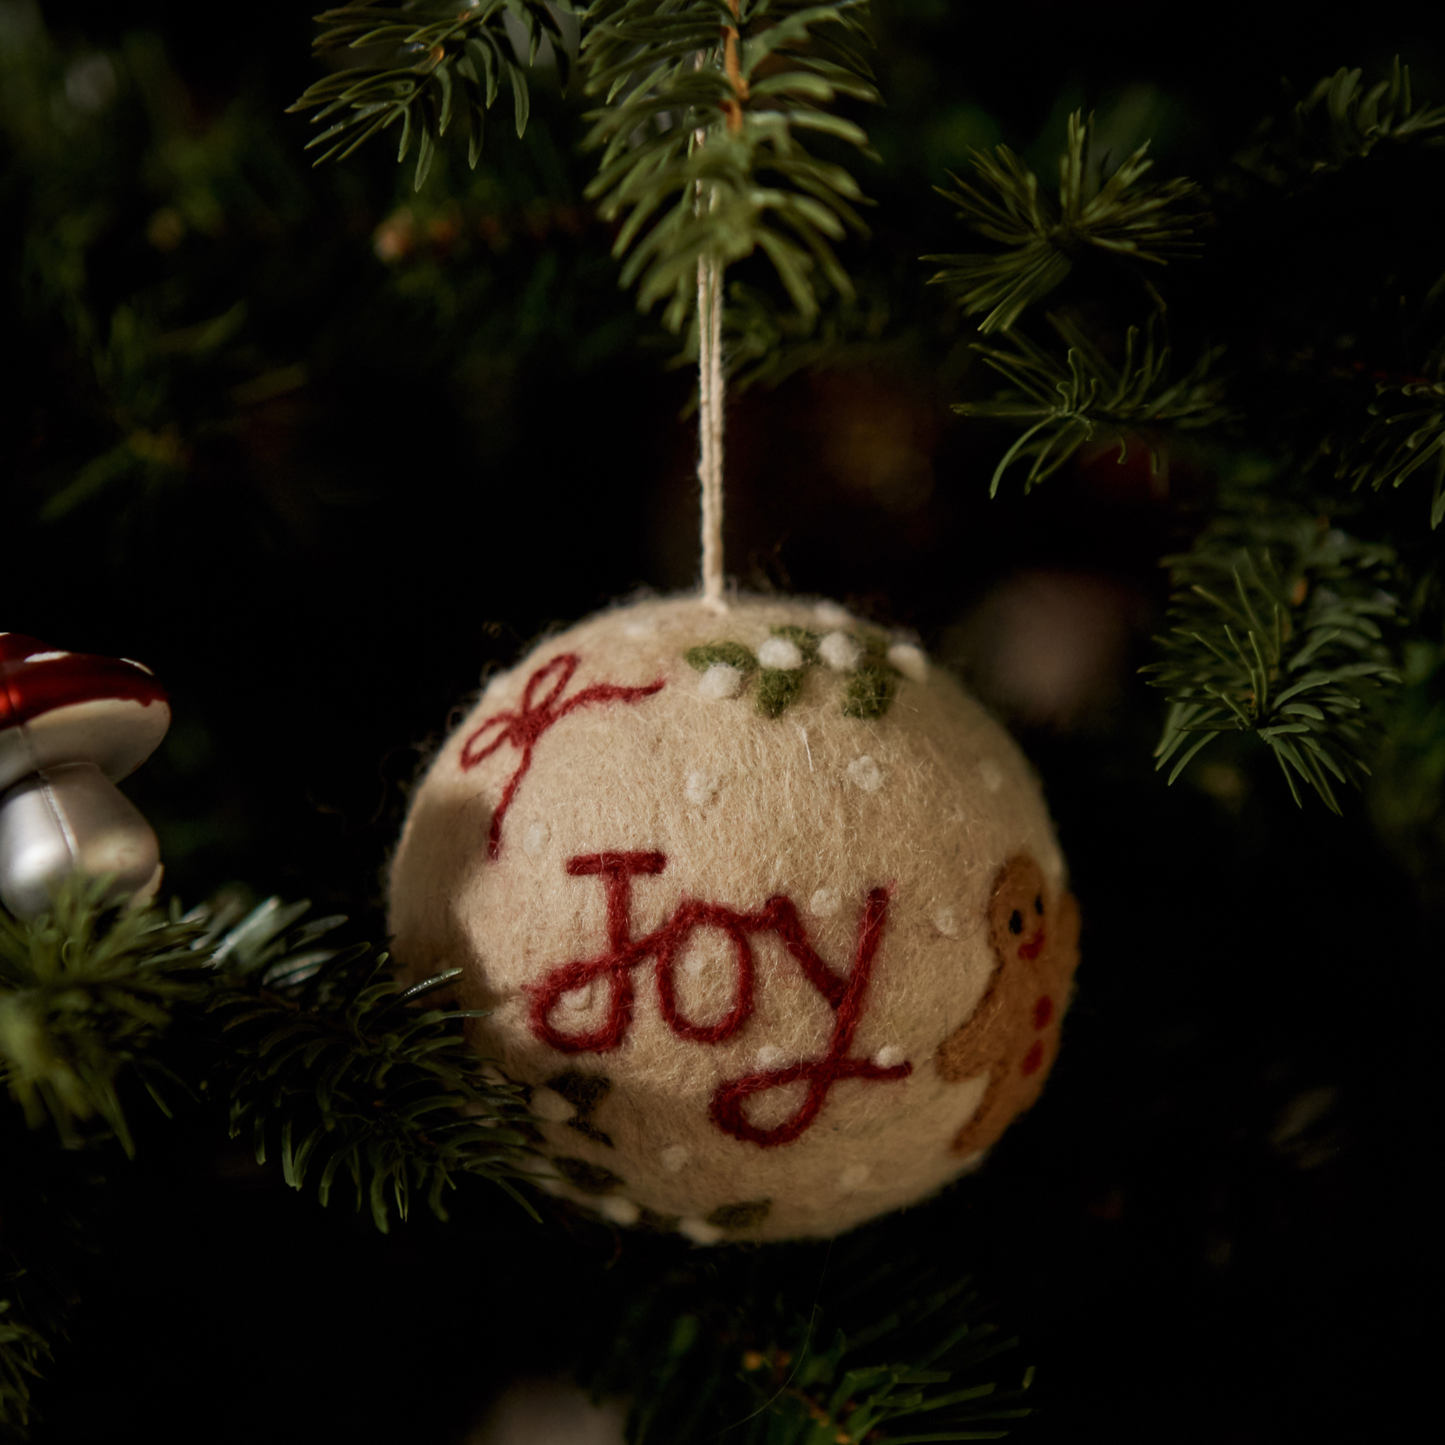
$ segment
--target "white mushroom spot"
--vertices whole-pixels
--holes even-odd
[[[680,1144],[673,1144],[663,1148],[658,1155],[659,1162],[663,1170],[670,1174],[679,1174],[690,1160],[690,1152],[687,1146]]]
[[[757,1050],[755,1057],[756,1067],[760,1070],[772,1070],[782,1063],[785,1057],[783,1050],[773,1045],[765,1045]]]
[[[612,1221],[625,1227],[635,1224],[640,1216],[640,1208],[635,1202],[619,1196],[609,1196],[598,1200],[596,1206],[599,1212]]]
[[[561,1007],[568,1012],[583,1013],[591,1009],[594,1001],[594,985],[591,981],[582,986],[564,993],[560,1001]]]
[[[926,655],[920,648],[908,643],[898,643],[890,646],[887,656],[890,663],[907,678],[915,682],[922,683],[927,682],[929,665]]]
[[[530,1107],[533,1115],[549,1122],[563,1122],[572,1117],[575,1112],[573,1105],[557,1092],[548,1088],[540,1088],[534,1095]]]
[[[550,839],[550,826],[544,821],[537,821],[528,826],[524,832],[522,842],[523,849],[530,857],[536,857],[544,852]]]
[[[703,1218],[687,1217],[681,1220],[678,1226],[678,1232],[695,1243],[701,1245],[712,1245],[718,1243],[724,1236],[724,1232],[720,1227],[707,1223]]]
[[[861,790],[869,793],[876,791],[883,785],[884,779],[882,772],[873,758],[868,755],[863,755],[851,762],[847,770],[850,781]]]
[[[723,700],[736,697],[742,689],[744,678],[742,670],[725,663],[714,663],[703,672],[698,688],[698,695],[709,701]]]
[[[686,973],[694,977],[701,975],[707,969],[708,961],[706,953],[701,950],[694,949],[686,957],[683,964],[683,968]]]
[[[874,1056],[873,1062],[880,1068],[891,1069],[905,1062],[905,1053],[899,1046],[890,1044],[880,1048]]]
[[[757,654],[760,665],[765,668],[783,670],[796,670],[802,667],[804,661],[802,653],[796,643],[781,637],[771,637],[760,646]]]
[[[985,788],[990,793],[996,793],[1002,785],[1004,776],[1002,770],[997,762],[990,758],[984,758],[978,765],[978,772]]]
[[[684,793],[687,802],[696,806],[704,806],[712,801],[716,795],[719,787],[719,779],[717,775],[694,770],[688,774],[685,784]]]
[[[656,629],[656,624],[654,619],[646,617],[632,618],[624,626],[623,631],[626,636],[633,639],[644,639],[652,636]]]
[[[946,905],[938,908],[933,917],[933,922],[938,931],[947,937],[954,938],[958,936],[960,929],[960,924],[957,911],[952,905]]]
[[[846,626],[853,620],[847,609],[836,603],[825,601],[816,605],[814,612],[816,618],[823,626],[831,628],[838,628]]]
[[[841,671],[854,671],[862,659],[863,649],[857,639],[842,631],[835,630],[825,635],[819,643],[818,652],[821,659],[830,668]]]
[[[836,914],[841,906],[841,891],[835,887],[824,887],[816,890],[812,896],[809,907],[812,915],[818,917],[827,917]]]
[[[868,1181],[870,1170],[868,1164],[854,1163],[845,1167],[839,1178],[838,1186],[841,1192],[850,1193],[855,1191]]]

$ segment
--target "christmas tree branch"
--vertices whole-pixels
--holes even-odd
[[[1055,289],[1072,270],[1076,259],[1090,247],[1157,265],[1198,252],[1194,232],[1202,222],[1196,185],[1181,179],[1147,185],[1143,179],[1154,163],[1146,158],[1147,142],[1122,161],[1105,180],[1100,178],[1098,160],[1091,156],[1092,122],[1076,111],[1069,117],[1066,148],[1060,159],[1060,180],[1057,207],[1041,196],[1038,179],[1007,146],[998,146],[994,158],[976,150],[972,154],[979,181],[974,186],[952,175],[953,189],[938,192],[959,207],[959,216],[971,230],[1006,249],[991,253],[923,256],[941,265],[931,282],[948,287],[967,314],[987,313],[978,326],[982,333],[1011,329],[1024,311]]]
[[[465,1039],[464,1026],[477,1012],[425,1006],[425,997],[455,981],[455,971],[409,989],[366,944],[340,950],[320,945],[345,919],[302,921],[309,905],[268,901],[241,916],[227,904],[192,911],[117,908],[104,902],[104,879],[68,885],[50,912],[23,925],[0,911],[0,1073],[18,1110],[24,1140],[51,1124],[65,1150],[115,1139],[131,1157],[136,1147],[120,1098],[126,1076],[138,1077],[163,1111],[162,1085],[228,1102],[232,1135],[248,1131],[260,1160],[276,1149],[286,1182],[299,1190],[314,1176],[323,1204],[342,1175],[383,1232],[419,1198],[445,1219],[445,1196],[465,1175],[489,1179],[535,1215],[516,1185],[528,1177],[537,1152],[522,1090],[494,1075]],[[30,1199],[23,1181],[45,1172],[34,1158],[11,1190],[0,1189],[0,1427],[23,1439],[31,1381],[50,1352],[45,1338],[63,1325],[63,1310],[53,1300],[38,1319],[27,1302],[31,1270],[79,1247],[84,1226],[50,1200]],[[6,1156],[15,1164],[22,1146],[12,1140]]]
[[[994,495],[1010,467],[1025,466],[1025,492],[1063,467],[1083,445],[1100,437],[1118,441],[1123,456],[1131,437],[1207,427],[1224,417],[1221,384],[1210,374],[1219,352],[1208,352],[1180,379],[1169,378],[1170,349],[1155,345],[1155,317],[1144,328],[1128,327],[1121,364],[1113,366],[1076,323],[1052,314],[1048,319],[1068,349],[1062,358],[1018,332],[1007,332],[998,346],[975,345],[988,364],[1014,385],[986,401],[955,404],[952,409],[960,415],[998,419],[1024,429],[995,467],[989,488]]]
[[[1362,87],[1363,70],[1343,68],[1323,79],[1283,117],[1271,117],[1261,129],[1261,138],[1236,159],[1240,168],[1275,185],[1288,186],[1366,156],[1383,142],[1408,143],[1438,138],[1445,129],[1445,106],[1417,107],[1412,96],[1409,71],[1396,56],[1389,75],[1367,88]]]
[[[313,83],[290,109],[297,112],[315,109],[314,123],[337,119],[308,143],[308,149],[324,147],[315,164],[348,157],[373,136],[401,122],[397,161],[404,161],[415,139],[418,149],[414,185],[421,190],[439,144],[454,118],[459,116],[469,138],[469,164],[475,168],[483,147],[486,113],[497,99],[503,79],[511,89],[517,135],[523,135],[531,112],[528,84],[505,24],[509,17],[525,39],[528,67],[535,65],[543,41],[549,42],[561,79],[566,81],[570,57],[554,10],[571,10],[567,0],[549,6],[541,0],[479,0],[467,5],[426,0],[391,6],[364,2],[326,11],[316,18],[325,27],[313,45],[318,54],[344,49],[361,53],[361,60]]]
[[[877,1230],[825,1256],[804,1246],[781,1246],[768,1257],[736,1253],[678,1264],[660,1281],[629,1291],[607,1351],[583,1373],[597,1393],[626,1395],[633,1401],[626,1424],[631,1443],[709,1438],[745,1445],[832,1445],[838,1441],[916,1442],[1003,1438],[1008,1422],[1030,1414],[1024,1399],[1033,1371],[1025,1371],[1022,1390],[1006,1391],[979,1375],[983,1365],[1018,1344],[977,1319],[978,1299],[966,1279],[941,1280],[933,1267],[897,1258]]]
[[[823,275],[841,295],[852,296],[852,283],[832,248],[850,230],[865,233],[857,208],[865,199],[847,169],[809,153],[803,136],[816,131],[870,155],[866,134],[855,123],[824,108],[840,97],[876,101],[866,58],[866,0],[809,5],[797,0],[740,0],[735,9],[723,0],[596,0],[582,48],[589,93],[604,97],[587,141],[602,151],[598,174],[588,191],[604,219],[622,221],[613,254],[624,258],[623,285],[637,284],[642,309],[665,300],[664,321],[675,332],[695,310],[698,263],[707,258],[721,270],[759,250],[767,256],[799,313],[811,318],[818,306],[814,275]]]
[[[414,1198],[422,1198],[440,1218],[446,1218],[445,1195],[465,1175],[487,1178],[534,1213],[513,1182],[527,1178],[535,1152],[522,1089],[490,1074],[464,1036],[463,1024],[478,1011],[417,1007],[426,996],[455,982],[459,969],[407,989],[385,959],[362,944],[339,952],[313,946],[339,919],[322,920],[286,936],[306,905],[280,906],[271,899],[224,937],[215,956],[231,987],[212,1004],[223,1024],[233,1136],[249,1131],[259,1161],[278,1148],[285,1181],[299,1190],[315,1174],[320,1202],[327,1203],[337,1177],[346,1176],[354,1187],[357,1209],[367,1206],[378,1229],[387,1231],[392,1211],[406,1220]]]
[[[117,1078],[125,1068],[135,1071],[160,1103],[159,1082],[176,1077],[158,1059],[157,1046],[179,1010],[196,1004],[208,991],[194,947],[199,931],[194,922],[148,910],[118,910],[104,906],[104,881],[86,881],[63,890],[52,912],[24,924],[0,910],[0,1076],[32,1129],[50,1120],[68,1147],[83,1142],[82,1125],[93,1118],[115,1135],[128,1155],[135,1149],[116,1091]]]
[[[1364,705],[1368,691],[1400,682],[1384,630],[1398,619],[1398,603],[1383,585],[1391,581],[1394,559],[1388,548],[1359,543],[1318,518],[1300,515],[1251,519],[1245,528],[1224,521],[1207,531],[1189,554],[1168,559],[1176,588],[1170,607],[1171,633],[1158,640],[1165,658],[1143,669],[1152,685],[1166,690],[1171,706],[1156,756],[1161,769],[1173,762],[1170,783],[1212,740],[1229,731],[1252,732],[1274,752],[1297,804],[1300,782],[1313,789],[1333,812],[1341,811],[1334,787],[1368,773],[1362,743],[1378,724]],[[1252,545],[1239,546],[1241,530]]]
[[[27,1440],[31,1411],[31,1384],[41,1376],[43,1363],[51,1358],[51,1350],[44,1336],[16,1314],[13,1301],[0,1298],[0,1442]]]
[[[1336,473],[1356,488],[1399,488],[1417,472],[1434,473],[1429,522],[1433,530],[1445,517],[1445,384],[1420,380],[1402,383],[1381,383],[1368,410],[1369,420],[1359,435],[1345,446]]]

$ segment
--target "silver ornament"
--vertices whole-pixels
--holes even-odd
[[[19,918],[33,918],[49,907],[57,887],[70,875],[110,879],[110,897],[149,897],[158,886],[161,874],[158,843],[147,821],[113,785],[147,759],[166,732],[170,715],[165,693],[148,669],[134,662],[58,651],[21,634],[0,633],[0,903]]]

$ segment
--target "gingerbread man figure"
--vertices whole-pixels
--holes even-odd
[[[976,1112],[951,1143],[953,1152],[967,1157],[991,1146],[1015,1116],[1034,1104],[1057,1054],[1060,1022],[1078,960],[1079,913],[1071,893],[1052,903],[1040,865],[1024,853],[1010,858],[998,872],[988,906],[989,938],[996,962],[988,987],[969,1021],[944,1040],[937,1050],[936,1063],[942,1078],[956,1082],[988,1074],[988,1084]]]

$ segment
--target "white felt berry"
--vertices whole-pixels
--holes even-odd
[[[863,647],[857,639],[842,631],[833,631],[825,635],[819,643],[818,652],[820,658],[828,667],[841,671],[854,671],[863,657]]]
[[[888,649],[887,657],[890,664],[906,677],[915,682],[922,683],[926,682],[928,677],[928,659],[920,648],[908,643],[896,643]]]
[[[697,689],[700,696],[706,699],[715,701],[736,697],[742,689],[744,674],[739,668],[723,663],[714,663],[704,672]]]
[[[790,640],[780,637],[769,637],[758,649],[758,661],[765,668],[784,670],[795,670],[802,667],[804,660],[803,655],[797,644]]]

